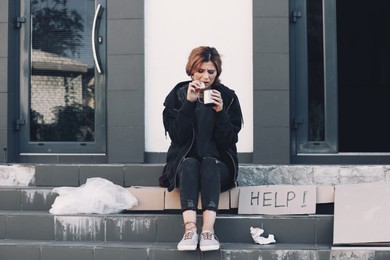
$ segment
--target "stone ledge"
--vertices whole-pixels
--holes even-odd
[[[390,182],[390,165],[241,165],[239,169],[239,173],[237,181],[239,186],[275,185],[326,185],[349,184],[383,182]]]
[[[32,185],[35,181],[34,174],[35,176],[35,169],[33,166],[17,165],[0,165],[0,186],[27,186]]]

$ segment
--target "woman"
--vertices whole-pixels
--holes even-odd
[[[220,83],[219,77],[221,73],[221,57],[215,48],[202,46],[194,49],[190,54],[186,68],[187,75],[191,77],[191,81],[178,83],[165,99],[163,115],[164,126],[170,137],[171,144],[167,153],[166,163],[160,183],[171,191],[176,187],[180,187],[180,199],[185,231],[183,238],[178,245],[178,250],[196,250],[198,243],[197,224],[196,226],[198,198],[200,191],[202,204],[202,216],[203,222],[199,245],[201,251],[219,250],[220,245],[214,234],[214,225],[218,208],[220,192],[226,191],[233,187],[237,177],[238,163],[236,147],[238,136],[242,123],[242,116],[239,101],[234,91]],[[211,90],[211,106],[206,106],[203,102],[204,90]]]

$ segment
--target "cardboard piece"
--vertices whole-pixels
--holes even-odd
[[[256,186],[240,187],[238,213],[241,214],[267,214],[272,215],[295,214],[314,214],[316,209],[316,186],[312,185],[272,185],[268,186]]]
[[[333,238],[334,244],[358,244],[381,243],[390,243],[390,183],[366,183],[364,184],[359,184],[337,185],[335,189],[334,231],[334,236]]]
[[[158,187],[149,187],[137,186],[133,186],[127,189],[138,199],[138,206],[129,209],[127,209],[132,211],[139,210],[164,210],[164,202],[165,192],[166,188]]]
[[[167,191],[165,195],[165,209],[181,209],[180,200],[180,190],[176,188],[173,191],[169,192]],[[229,209],[229,199],[230,201],[229,191],[227,191],[220,194],[219,205],[218,209]],[[201,196],[199,195],[198,205],[198,209],[202,209],[201,202]]]
[[[240,187],[235,187],[230,190],[230,208],[234,209],[238,208],[239,202],[239,195]]]
[[[317,204],[330,203],[334,203],[334,186],[326,185],[320,185],[322,186],[317,186]]]

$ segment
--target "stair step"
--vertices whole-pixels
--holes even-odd
[[[19,210],[26,211],[49,211],[50,208],[58,194],[52,191],[54,187],[0,187],[0,210],[6,210],[15,211]]]
[[[285,244],[261,245],[237,243],[221,243],[221,250],[217,251],[203,252],[198,250],[190,252],[183,252],[177,251],[176,247],[177,243],[113,242],[85,242],[33,241],[9,240],[0,240],[0,259],[5,260],[23,259],[36,260],[45,260],[49,259],[64,260],[72,259],[75,260],[92,260],[123,259],[142,260],[146,259],[153,260],[168,259],[177,260],[186,259],[193,260],[203,259],[207,260],[216,259],[265,259],[278,260],[287,259],[291,260],[314,259],[337,259],[341,260],[360,259],[382,260],[390,258],[390,248],[386,247],[341,247],[333,248],[326,245],[298,244]]]
[[[183,235],[182,218],[180,214],[117,214],[101,215],[97,214],[85,215],[54,215],[43,212],[28,212],[0,211],[0,239],[7,239],[61,241],[98,241],[105,242],[109,241],[148,242],[178,242]],[[250,227],[259,227],[265,230],[265,235],[274,234],[277,243],[304,244],[332,244],[333,216],[327,215],[271,216],[218,214],[215,226],[215,231],[220,241],[224,243],[253,243],[250,233]],[[198,223],[202,223],[200,217]]]
[[[15,185],[26,186],[39,186],[48,187],[71,186],[76,187],[84,184],[87,178],[96,177],[101,177],[109,180],[116,184],[126,187],[133,186],[158,186],[158,178],[161,174],[164,164],[126,164],[122,165],[116,164],[63,165],[59,164],[39,164],[34,166],[28,165],[0,165],[0,186],[11,186]],[[239,173],[237,181],[239,186],[274,185],[329,185],[363,183],[382,182],[387,182],[390,178],[390,165],[267,165],[243,164],[239,166]]]
[[[29,165],[0,165],[0,186],[10,185],[54,187],[65,186],[72,186],[76,187],[84,184],[87,178],[96,177],[101,177],[109,180],[116,184],[127,187],[132,186],[158,186],[158,178],[161,174],[164,164],[105,164],[101,165],[97,164],[81,165],[73,164],[69,165],[53,164],[38,164],[33,166]],[[386,182],[390,179],[390,165],[269,165],[241,164],[239,168],[238,182],[239,186],[273,185],[330,185],[359,183]]]
[[[158,178],[161,174],[163,168],[163,164],[136,164],[124,165],[110,164],[98,165],[35,165],[35,180],[34,185],[39,186],[49,186],[53,187],[64,186],[72,186],[76,187],[85,183],[88,178],[97,177],[104,178],[118,185],[126,187],[133,186],[158,186]]]
[[[40,260],[48,259],[65,260],[71,259],[76,260],[94,260],[117,259],[160,259],[195,259],[193,260],[203,259],[282,259],[277,257],[288,257],[283,259],[330,259],[331,251],[329,246],[313,245],[307,245],[303,244],[297,247],[297,245],[281,244],[269,246],[264,246],[247,244],[221,243],[221,250],[206,252],[202,252],[198,249],[190,252],[181,252],[176,249],[177,243],[113,243],[107,242],[101,243],[79,242],[75,243],[69,242],[22,241],[9,240],[7,241],[0,241],[0,259],[5,260],[23,259]]]
[[[0,210],[11,211],[49,211],[58,195],[57,193],[53,192],[53,187],[0,187]],[[333,203],[329,203],[325,204],[317,204],[316,212],[319,214],[333,214]],[[151,208],[145,207],[141,210],[148,212],[155,212],[158,210]],[[221,212],[235,212],[238,210],[234,208],[230,210],[221,210]],[[170,210],[163,210],[159,209],[160,212],[168,211]],[[134,209],[133,211],[141,211]]]

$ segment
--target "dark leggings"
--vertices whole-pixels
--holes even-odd
[[[212,157],[207,157],[200,159],[191,157],[185,159],[181,164],[178,177],[179,178],[180,198],[182,211],[191,210],[197,210],[199,194],[201,192],[202,210],[211,210],[217,212],[220,194],[220,192],[228,190],[232,185],[234,181],[233,174],[231,174],[226,164]]]

